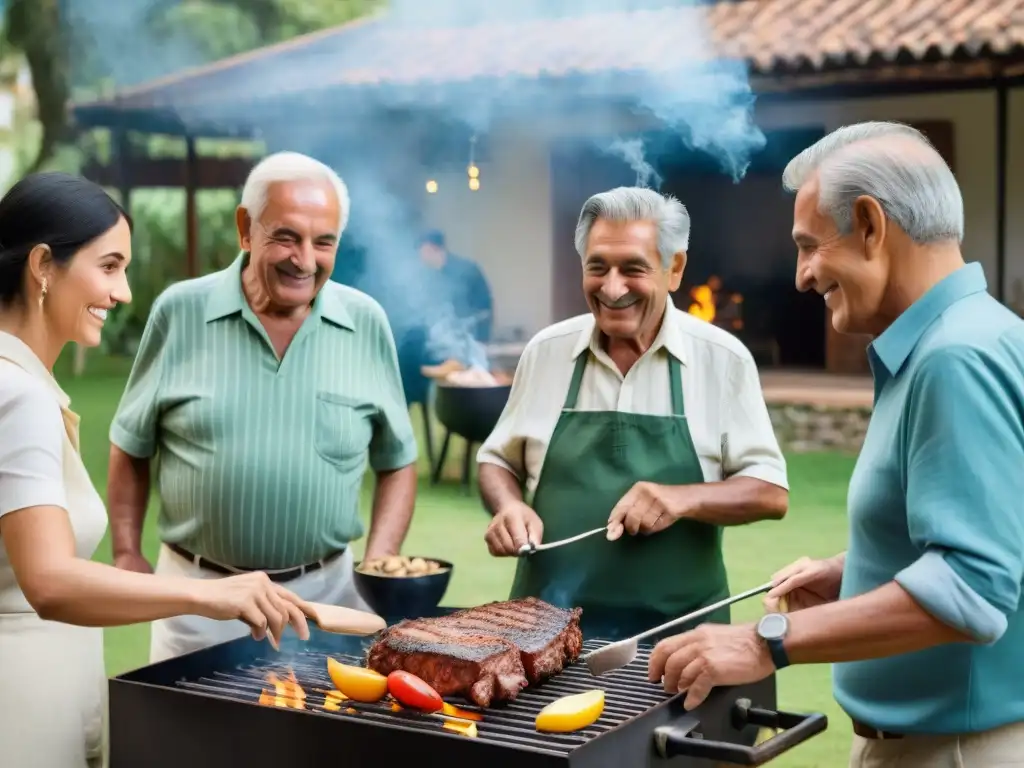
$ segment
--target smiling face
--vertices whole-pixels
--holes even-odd
[[[47,289],[43,305],[44,317],[52,337],[64,343],[74,342],[86,347],[95,347],[100,343],[102,330],[109,311],[119,303],[129,303],[132,298],[125,271],[131,259],[131,232],[126,220],[122,217],[115,226],[80,250],[65,265],[58,265],[49,260],[43,248],[37,256],[40,260],[39,273],[45,276]]]
[[[337,249],[341,213],[338,197],[328,180],[311,179],[276,183],[269,185],[266,203],[258,221],[253,222],[244,208],[239,208],[236,217],[241,247],[250,254],[245,276],[247,292],[255,310],[287,313],[310,305],[333,271]]]
[[[598,218],[593,224],[589,234],[583,266],[583,290],[600,331],[610,339],[635,341],[645,348],[653,340],[661,324],[669,292],[678,289],[685,264],[685,254],[676,254],[668,270],[662,267],[655,222],[649,221],[618,222]]]
[[[888,283],[888,260],[880,247],[885,235],[884,217],[875,201],[862,198],[856,201],[853,232],[842,237],[831,217],[819,212],[818,180],[816,175],[800,188],[795,200],[793,237],[798,249],[796,288],[801,291],[813,290],[822,295],[827,306],[832,312],[832,326],[840,333],[877,335],[886,325],[883,309]]]

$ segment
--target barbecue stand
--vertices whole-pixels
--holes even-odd
[[[472,481],[472,467],[475,460],[475,447],[486,441],[501,415],[510,394],[511,385],[505,385],[478,387],[474,386],[460,386],[437,382],[434,388],[434,409],[437,419],[445,429],[445,434],[438,458],[432,472],[431,483],[436,485],[439,481],[445,464],[452,435],[462,437],[466,442],[462,478],[463,489],[469,493]]]
[[[432,762],[493,768],[549,767],[608,768],[707,766],[717,763],[758,766],[827,729],[824,714],[799,715],[775,711],[775,677],[751,685],[714,690],[702,706],[689,714],[682,709],[682,695],[671,695],[645,678],[650,648],[642,648],[633,665],[597,678],[579,662],[542,684],[522,691],[513,703],[484,710],[476,739],[444,730],[440,718],[390,710],[385,704],[355,705],[356,713],[324,711],[324,691],[332,688],[325,669],[328,654],[348,663],[361,663],[370,639],[333,635],[313,629],[309,644],[288,635],[279,653],[247,637],[139,669],[109,680],[110,768],[274,768],[333,764],[325,761],[373,759],[380,765],[394,765],[428,756]],[[556,698],[594,688],[606,690],[606,708],[600,720],[589,728],[570,734],[537,733],[533,719],[543,706]],[[268,670],[282,674],[290,667],[307,695],[305,709],[288,709],[258,704]],[[752,746],[760,727],[787,728],[759,746]],[[601,642],[587,641],[585,652],[599,647]]]

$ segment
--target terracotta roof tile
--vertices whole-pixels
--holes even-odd
[[[534,78],[636,71],[677,72],[714,56],[745,60],[754,74],[771,75],[861,67],[875,63],[916,63],[940,58],[992,56],[1024,58],[1024,0],[738,0],[703,6],[624,12],[597,12],[569,18],[485,23],[466,28],[416,29],[390,23],[387,18],[357,23],[295,41],[123,92],[121,105],[139,107],[205,102],[252,93],[292,92],[333,86],[410,85],[511,77]]]

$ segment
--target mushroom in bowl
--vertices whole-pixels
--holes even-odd
[[[429,557],[396,555],[357,563],[354,572],[355,585],[360,595],[371,609],[390,623],[405,618],[415,618],[432,614],[443,598],[449,584],[454,564],[444,560]]]

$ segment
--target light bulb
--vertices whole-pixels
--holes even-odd
[[[480,180],[477,178],[469,178],[469,188],[473,191],[479,190],[480,186]]]
[[[436,180],[431,179],[426,182],[426,191],[431,194],[437,193],[438,189],[438,184]]]
[[[468,167],[467,171],[470,178],[478,178],[480,174],[479,168],[472,164]]]

